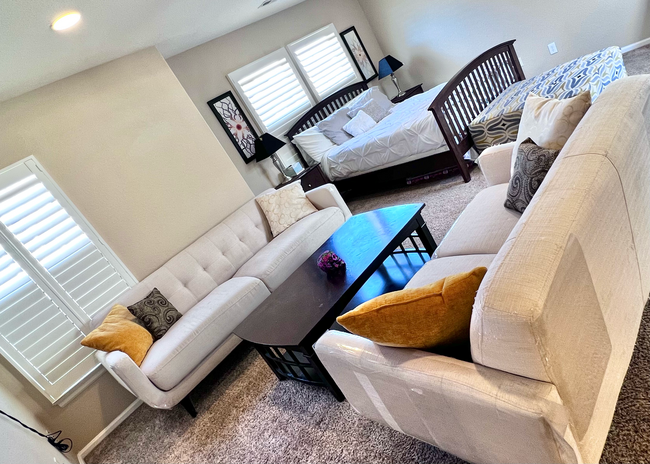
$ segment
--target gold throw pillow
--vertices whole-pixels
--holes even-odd
[[[449,276],[426,286],[398,291],[382,295],[360,305],[353,310],[338,317],[337,322],[351,332],[369,339],[378,344],[388,346],[427,349],[458,344],[469,341],[470,322],[474,300],[482,279],[487,271],[486,267],[478,267],[469,272]]]
[[[127,308],[121,305],[114,305],[100,326],[99,326],[87,335],[81,342],[82,345],[95,349],[108,352],[115,351],[121,351],[128,355],[139,367],[153,342],[153,338],[150,332],[140,324],[137,318],[131,314]]]

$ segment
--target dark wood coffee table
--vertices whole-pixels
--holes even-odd
[[[328,388],[338,401],[342,401],[344,397],[313,351],[313,344],[329,327],[340,328],[335,322],[337,316],[354,308],[359,304],[383,293],[401,289],[434,252],[436,245],[421,215],[424,204],[410,204],[381,209],[353,216],[342,226],[274,292],[233,331],[236,335],[252,344],[280,380],[291,379]],[[325,250],[332,250],[346,261],[346,273],[332,277],[321,271],[316,264],[318,258]],[[402,246],[407,239],[413,248]]]

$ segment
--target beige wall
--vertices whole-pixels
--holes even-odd
[[[68,196],[137,278],[142,279],[250,198],[252,193],[162,57],[153,47],[67,78],[0,104],[0,169],[33,154]],[[51,429],[62,429],[74,440],[76,453],[133,401],[133,397],[106,373],[63,408],[54,406],[4,360],[0,357],[0,385],[11,385],[13,393],[23,405]]]
[[[383,56],[381,49],[357,0],[308,0],[300,4],[265,19],[172,57],[167,60],[171,68],[223,146],[254,193],[258,193],[279,183],[278,173],[269,159],[261,163],[245,164],[225,132],[205,102],[233,88],[227,79],[227,74],[276,50],[332,22],[340,32],[351,26],[355,26],[375,65]]]
[[[359,0],[376,34],[382,49],[402,61],[405,66],[396,74],[405,88],[424,82],[427,89],[447,80],[476,56],[491,46],[510,39],[517,39],[515,46],[527,77],[533,76],[569,60],[611,45],[625,46],[650,36],[649,18],[650,12],[647,0],[612,1],[608,0],[525,0],[521,1],[507,0],[411,0],[405,2],[390,0]],[[555,41],[559,52],[550,56],[546,45]]]
[[[23,428],[19,425],[4,417],[0,417],[0,447],[2,454],[0,462],[9,463],[35,464],[56,462],[67,463],[67,458],[57,451],[44,439]],[[34,408],[29,406],[31,398],[25,397],[22,384],[7,373],[4,367],[0,365],[0,378],[4,379],[0,385],[0,409],[20,420],[27,425],[43,433],[55,431],[42,423],[34,412]]]

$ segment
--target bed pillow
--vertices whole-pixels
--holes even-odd
[[[325,119],[317,124],[318,129],[329,139],[336,145],[341,145],[343,144],[352,138],[349,134],[344,131],[343,128],[351,119],[347,114],[349,108],[343,107],[333,113]]]
[[[390,113],[384,109],[376,100],[370,100],[365,104],[350,111],[346,114],[351,118],[354,118],[358,114],[359,110],[364,112],[371,117],[374,121],[378,123]]]
[[[361,107],[370,101],[373,100],[382,107],[385,111],[389,112],[395,105],[388,98],[378,87],[372,87],[354,99],[346,105],[350,112]]]
[[[591,105],[591,91],[585,91],[572,98],[562,99],[544,98],[531,94],[527,97],[522,114],[517,137],[511,161],[511,175],[514,174],[514,168],[519,146],[524,140],[531,138],[540,147],[555,150],[561,150]]]
[[[316,162],[320,162],[330,149],[336,146],[331,140],[324,135],[318,127],[313,127],[294,136],[293,140],[304,155]]]
[[[354,137],[361,135],[376,126],[377,122],[371,117],[362,110],[360,110],[355,117],[350,120],[342,129]]]

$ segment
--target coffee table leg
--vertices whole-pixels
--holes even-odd
[[[437,245],[430,232],[421,214],[417,214],[416,220],[418,225],[415,230],[422,242],[424,247],[429,255],[432,256],[436,249]]]
[[[316,371],[320,377],[325,387],[330,391],[337,401],[341,402],[345,400],[345,397],[318,358],[312,347],[307,347],[301,346],[302,352],[305,357]]]

